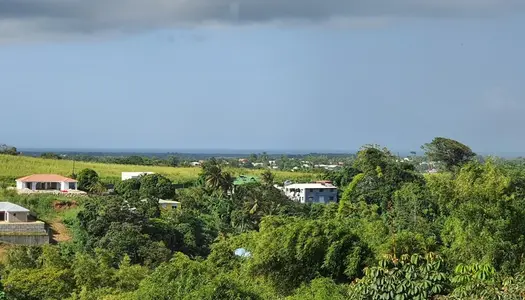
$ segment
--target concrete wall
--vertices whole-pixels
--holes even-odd
[[[27,222],[28,212],[7,212],[6,215],[7,222],[14,222],[12,223],[19,222]]]
[[[24,187],[24,183],[20,181],[16,181],[16,188],[19,189],[23,189]]]
[[[32,233],[43,233],[47,232],[45,227],[45,223],[41,222],[30,222],[28,223],[1,223],[0,226],[0,232],[11,232]]]
[[[48,244],[50,240],[49,235],[0,235],[0,242],[15,244],[22,245],[27,245],[34,246]]]

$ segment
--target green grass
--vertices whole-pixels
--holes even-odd
[[[16,191],[10,190],[0,189],[0,201],[15,203],[30,210],[31,214],[35,215],[38,219],[48,223],[58,218],[61,219],[65,216],[69,216],[69,214],[75,215],[79,208],[66,209],[59,211],[55,210],[54,205],[55,202],[62,202],[62,203],[75,201],[79,206],[85,197],[81,196],[73,197],[69,196],[46,194],[27,194],[19,195]]]
[[[0,182],[7,186],[15,186],[15,179],[32,174],[57,174],[65,176],[72,174],[73,168],[73,161],[67,160],[57,160],[18,156],[0,155]],[[121,178],[121,172],[132,172],[149,171],[164,175],[169,178],[175,183],[184,183],[196,180],[201,170],[200,168],[184,167],[144,166],[110,164],[83,162],[75,162],[75,169],[76,173],[85,168],[89,168],[95,170],[104,182],[118,182]],[[288,180],[303,182],[310,181],[318,178],[318,174],[297,172],[273,171],[276,182],[281,182]],[[256,170],[233,168],[226,169],[236,176],[241,174],[252,175],[260,175],[264,170]]]

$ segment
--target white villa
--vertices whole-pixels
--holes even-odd
[[[295,201],[302,203],[324,203],[337,202],[337,196],[338,194],[337,187],[328,182],[317,182],[315,183],[299,183],[287,185],[281,188],[287,197]]]
[[[130,179],[136,179],[141,176],[145,175],[154,174],[154,172],[123,172],[121,173],[122,179],[122,181]]]
[[[16,179],[16,189],[19,191],[29,190],[32,191],[64,191],[77,190],[77,180],[69,178],[60,175],[52,174],[34,174],[28,176]]]

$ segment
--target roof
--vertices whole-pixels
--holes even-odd
[[[160,204],[174,204],[178,206],[180,205],[180,202],[176,201],[168,200],[159,199],[158,202]],[[148,199],[143,199],[140,201],[144,202],[148,201]]]
[[[52,174],[34,174],[25,177],[19,178],[15,181],[28,182],[77,182],[76,180],[66,177],[60,175]]]
[[[296,183],[294,184],[286,185],[285,188],[295,188],[312,189],[316,189],[333,188],[337,188],[337,187],[331,184],[311,183]]]
[[[233,184],[236,185],[241,185],[249,183],[255,183],[259,181],[258,177],[254,176],[239,175],[234,181]]]
[[[175,204],[179,205],[180,203],[181,202],[169,200],[165,200],[159,199],[159,204]]]
[[[15,204],[8,202],[0,202],[0,211],[11,212],[29,212],[29,210],[16,204]]]

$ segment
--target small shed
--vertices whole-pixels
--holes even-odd
[[[28,222],[28,216],[30,211],[27,209],[16,204],[8,202],[0,202],[0,222],[14,223],[19,222]]]

